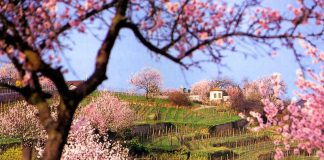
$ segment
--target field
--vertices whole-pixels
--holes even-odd
[[[249,160],[267,160],[273,159],[275,147],[272,138],[276,136],[271,129],[260,132],[252,132],[242,127],[238,127],[235,125],[240,119],[235,112],[223,105],[216,106],[211,108],[208,107],[204,108],[200,104],[194,103],[190,106],[183,107],[174,105],[166,99],[152,98],[147,100],[145,97],[136,95],[129,95],[122,93],[114,93],[118,98],[129,103],[131,107],[136,113],[137,119],[131,129],[132,136],[128,145],[131,150],[135,150],[132,156],[137,159],[156,159],[160,160],[168,159],[173,160],[183,159],[202,160],[217,159],[221,160],[226,159]],[[8,159],[9,155],[17,156],[21,155],[20,139],[5,137],[0,137],[0,159]],[[296,156],[292,156],[290,151],[285,151],[287,159],[317,159],[310,155]],[[99,92],[95,92],[80,104],[84,106],[91,101],[91,97],[97,96]],[[211,128],[222,126],[215,130]]]

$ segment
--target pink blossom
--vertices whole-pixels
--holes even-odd
[[[86,117],[87,119],[93,127],[97,128],[102,134],[106,132],[107,130],[118,131],[130,126],[133,122],[135,118],[135,113],[130,108],[128,104],[124,102],[121,102],[120,100],[109,93],[105,91],[106,92],[101,92],[98,97],[92,99],[91,103],[84,107],[81,111],[80,116],[82,117]]]

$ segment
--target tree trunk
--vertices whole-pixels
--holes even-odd
[[[64,147],[66,143],[73,119],[74,111],[75,110],[71,108],[76,108],[76,107],[65,105],[67,104],[62,104],[59,106],[58,113],[58,117],[57,126],[50,130],[47,134],[48,134],[48,138],[45,147],[44,153],[42,157],[43,160],[60,160]]]
[[[22,143],[22,160],[31,160],[32,158],[33,145],[32,141],[24,140]]]

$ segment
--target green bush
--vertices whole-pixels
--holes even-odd
[[[132,140],[128,142],[127,146],[129,150],[129,153],[132,155],[142,155],[140,156],[147,155],[149,153],[149,149],[146,147],[141,143],[139,141],[137,138],[136,138],[132,139]]]

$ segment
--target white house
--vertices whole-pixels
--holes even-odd
[[[228,101],[229,97],[225,90],[223,90],[218,88],[215,88],[211,89],[209,98],[211,102],[214,101]]]

